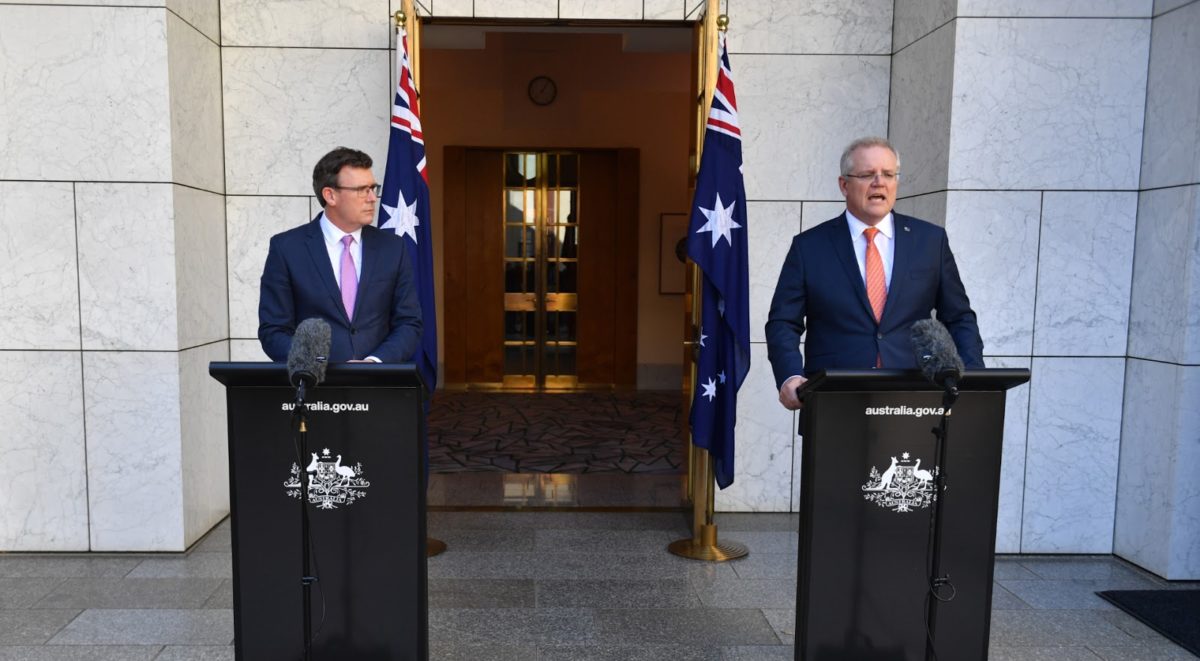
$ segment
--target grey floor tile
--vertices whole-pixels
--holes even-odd
[[[693,562],[664,552],[660,554],[546,553],[484,553],[468,552],[454,553],[449,551],[430,560],[428,567],[429,578],[475,578],[498,579],[528,578],[565,579],[626,579],[645,580],[661,578],[687,578]]]
[[[671,609],[649,610],[628,609],[614,610],[596,610],[596,620],[603,643],[620,644],[672,644],[683,640],[698,645],[731,646],[742,645],[769,645],[781,643],[761,611],[756,609]]]
[[[794,608],[786,609],[762,609],[764,616],[771,625],[776,634],[784,644],[795,645],[796,616],[796,612]]]
[[[9,611],[0,611],[0,645],[34,645],[44,643],[80,614],[79,610],[48,610],[44,611],[22,610],[13,610]]]
[[[991,623],[991,642],[997,645],[1029,647],[1078,646],[1095,644],[1102,645],[1124,645],[1135,641],[1132,637],[1105,617],[1106,613],[1098,611],[1038,610],[993,611]]]
[[[790,645],[782,645],[780,646],[739,646],[722,648],[722,661],[794,661],[794,647]]]
[[[458,579],[441,578],[428,580],[429,608],[532,608],[535,604],[535,594],[534,581],[530,579]]]
[[[627,580],[588,580],[542,579],[536,581],[536,603],[538,607],[617,608],[653,609],[658,608],[694,608],[700,606],[700,601],[687,578],[633,581]]]
[[[150,661],[157,658],[162,648],[154,644],[154,646],[60,646],[56,647],[38,646],[0,646],[0,661]]]
[[[527,644],[502,645],[498,644],[464,644],[450,640],[430,640],[430,658],[439,661],[480,661],[484,659],[491,661],[531,661],[537,658],[537,649],[535,645]]]
[[[1077,610],[1113,610],[1116,608],[1096,595],[1095,590],[1103,589],[1101,582],[1082,580],[1000,580],[1000,585],[1024,602],[1036,609]]]
[[[795,513],[719,513],[714,516],[714,521],[720,530],[739,531],[797,531],[799,526],[799,515]]]
[[[429,534],[435,537],[450,529],[501,530],[566,529],[637,530],[678,530],[681,535],[690,533],[690,517],[683,512],[623,512],[617,515],[605,512],[519,512],[431,511],[428,515]]]
[[[189,551],[193,553],[231,553],[231,530],[226,524],[213,529],[192,548]]]
[[[1110,556],[1026,556],[1021,559],[1021,565],[1043,579],[1056,580],[1100,580],[1149,578],[1149,575],[1136,569],[1130,565]]]
[[[162,609],[155,610],[93,609],[82,613],[50,640],[48,644],[77,645],[147,645],[151,644],[204,645],[230,645],[233,640],[233,622],[232,611],[211,609],[197,610]]]
[[[538,647],[537,661],[722,661],[720,649],[710,647],[681,645],[638,645],[553,646]]]
[[[80,609],[99,608],[122,609],[181,608],[199,608],[212,595],[222,581],[217,579],[70,578],[61,583],[33,607],[39,609]]]
[[[65,579],[58,578],[0,578],[0,610],[28,608],[50,592]]]
[[[142,557],[114,557],[21,555],[0,554],[0,577],[11,578],[56,578],[79,577],[121,577],[126,575],[142,562]]]
[[[150,558],[144,560],[127,575],[131,578],[232,578],[232,558],[230,553],[194,553],[185,556]]]
[[[762,554],[789,554],[795,558],[798,551],[798,534],[794,531],[752,531],[731,529],[728,535],[723,534],[719,536],[743,544],[749,549],[751,555]]]
[[[795,579],[797,575],[797,558],[795,554],[781,553],[752,553],[748,556],[728,563],[740,578],[749,579],[774,578],[786,578]]]
[[[586,644],[596,641],[597,629],[593,611],[589,609],[429,609],[430,643],[435,641],[441,644],[526,646]]]
[[[796,579],[765,579],[722,578],[713,580],[692,581],[703,606],[714,608],[764,608],[787,609],[794,608],[796,601]]]
[[[233,609],[233,583],[232,579],[223,579],[220,584],[210,597],[205,602],[203,608],[228,609]]]
[[[535,531],[535,549],[542,552],[569,553],[595,553],[599,550],[607,550],[622,554],[665,554],[669,544],[679,538],[679,533],[665,530],[615,530],[585,529],[550,529]]]
[[[231,645],[220,646],[186,645],[167,645],[154,661],[233,661],[235,657],[235,648]]]
[[[1087,648],[1082,646],[1054,646],[1044,647],[998,646],[990,646],[989,651],[989,661],[1100,661],[1098,657]]]
[[[995,560],[993,578],[996,580],[1004,579],[1027,580],[1035,580],[1039,578],[1036,574],[1025,568],[1021,563],[1021,556],[997,556]]]
[[[1155,642],[1141,641],[1135,644],[1120,646],[1090,646],[1091,650],[1100,658],[1106,661],[1179,661],[1190,660],[1194,661],[1197,657],[1181,647],[1169,641],[1163,640]]]
[[[1002,586],[994,582],[992,597],[992,610],[1010,610],[1029,609],[1031,606],[1022,601]]]
[[[487,530],[447,529],[439,535],[432,535],[445,542],[450,550],[456,551],[487,552],[529,552],[534,550],[535,546],[534,538],[536,530]]]

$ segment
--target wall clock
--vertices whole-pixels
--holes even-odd
[[[528,97],[534,104],[542,106],[550,105],[555,99],[557,95],[557,86],[554,80],[546,76],[536,76],[530,82],[527,89]]]

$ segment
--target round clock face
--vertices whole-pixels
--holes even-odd
[[[534,104],[544,106],[551,104],[555,100],[557,93],[557,85],[552,79],[546,76],[537,76],[530,81],[527,91],[530,99]]]

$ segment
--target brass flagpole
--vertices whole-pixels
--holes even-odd
[[[708,451],[689,443],[688,491],[693,509],[693,537],[673,541],[667,548],[673,554],[692,559],[721,562],[744,557],[750,552],[745,545],[730,540],[719,541],[714,516],[715,487],[714,482],[713,459]],[[707,0],[705,13],[701,27],[701,60],[699,70],[702,91],[698,111],[697,158],[693,166],[693,173],[698,172],[706,122],[717,77],[717,31],[726,32],[728,25],[728,16],[719,13],[719,0]],[[688,284],[689,294],[685,299],[690,303],[690,338],[686,344],[692,353],[689,388],[689,395],[694,392],[696,377],[696,365],[695,354],[698,350],[697,338],[700,314],[701,271],[690,259],[688,265],[689,280]]]
[[[393,17],[398,38],[396,48],[399,49],[405,47],[399,40],[399,35],[402,29],[409,38],[409,49],[407,53],[412,71],[412,81],[414,89],[419,90],[418,45],[419,36],[417,26],[417,15],[414,7],[413,0],[402,0],[401,9],[395,12]],[[442,554],[448,547],[445,542],[432,537],[427,536],[426,545],[427,558]],[[436,384],[432,384],[429,389],[431,393]],[[395,75],[401,75],[398,70]]]

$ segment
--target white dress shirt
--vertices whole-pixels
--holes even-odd
[[[319,223],[323,234],[327,251],[335,278],[340,289],[341,283],[341,261],[344,248],[342,240],[346,233],[334,226],[322,212],[319,219]],[[355,268],[357,280],[361,280],[362,259],[361,228],[349,234],[353,239],[349,247]]]
[[[889,212],[875,227],[880,230],[876,235],[874,241],[882,260],[887,288],[890,292],[894,257],[894,219],[893,214]],[[860,273],[865,286],[866,278],[866,241],[863,235],[864,231],[870,226],[857,218],[849,210],[845,212]]]

